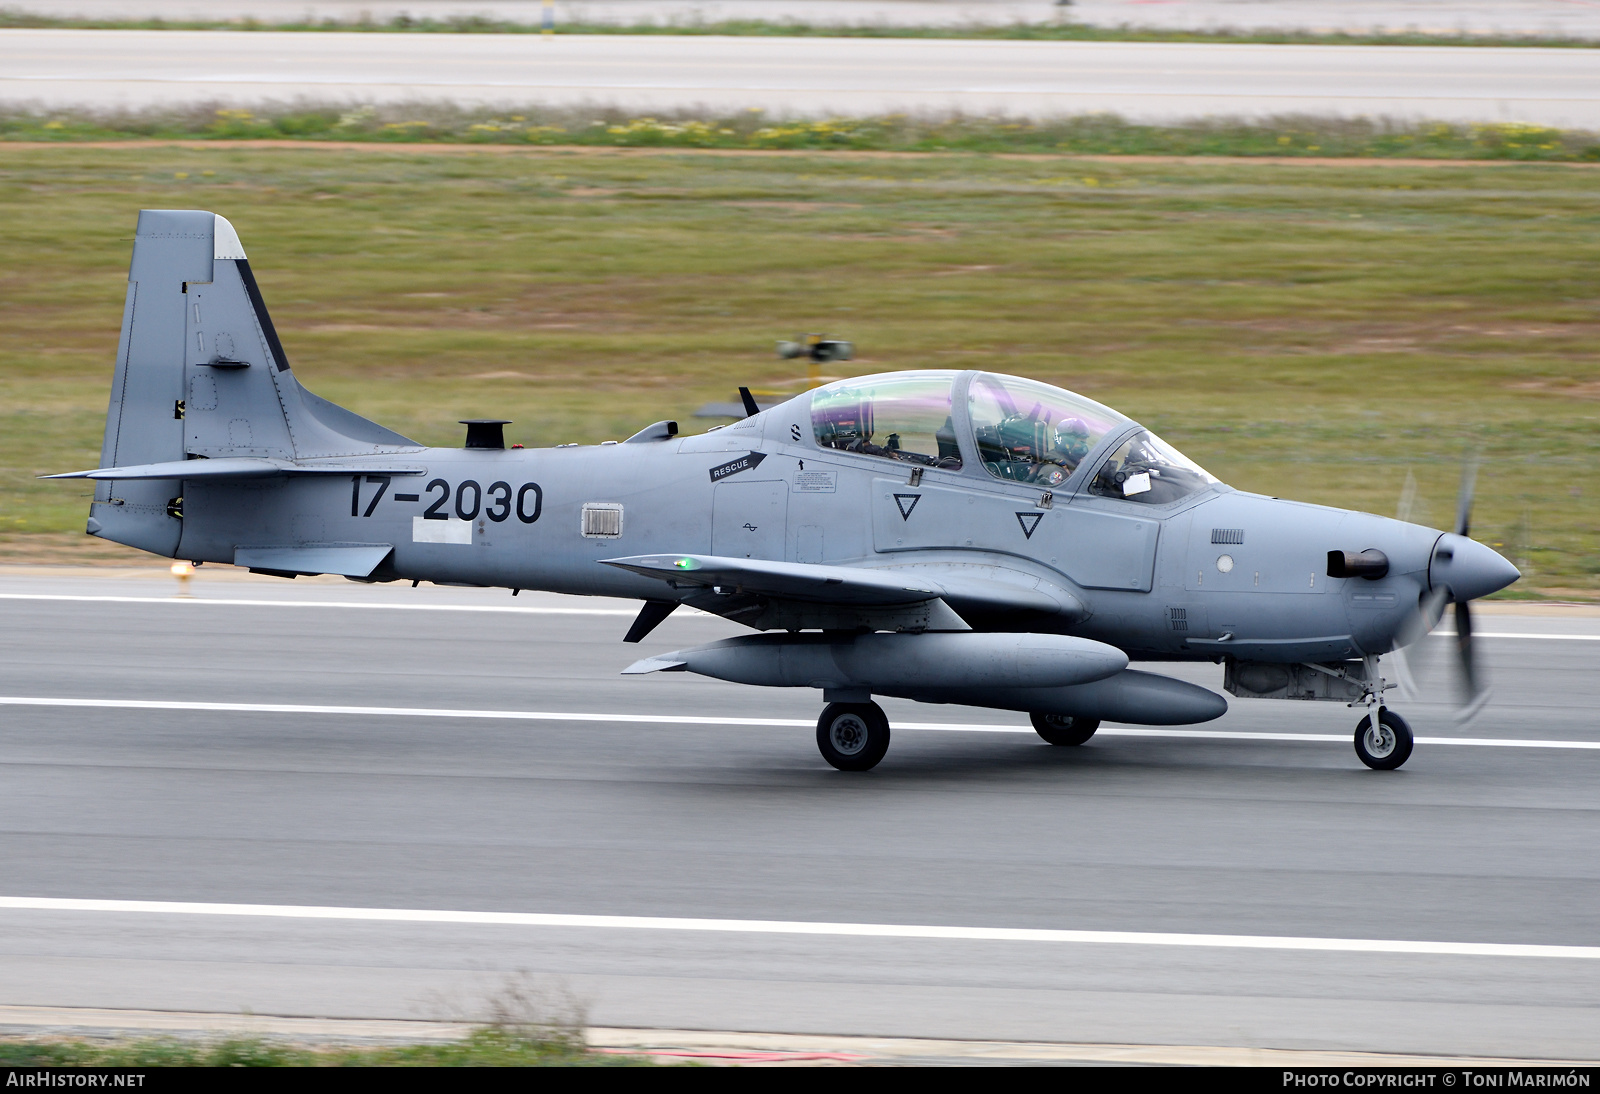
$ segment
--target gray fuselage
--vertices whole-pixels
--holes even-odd
[[[913,469],[892,459],[821,448],[813,441],[807,393],[746,420],[699,436],[593,446],[506,450],[420,449],[402,455],[427,471],[412,475],[303,475],[186,485],[179,557],[231,563],[241,545],[392,544],[395,550],[381,577],[647,599],[663,597],[662,582],[599,563],[615,556],[671,552],[878,568],[959,567],[1057,602],[1058,612],[967,613],[975,629],[1040,631],[1096,638],[1141,659],[1329,660],[1386,652],[1429,581],[1430,558],[1441,532],[1387,518],[1239,492],[1220,484],[1160,507],[1086,493],[1087,473],[1137,425],[1107,435],[1041,506],[1044,490],[986,475],[958,409],[955,431],[965,455],[961,469]],[[1327,553],[1383,550],[1390,567],[1381,579],[1328,577]],[[584,508],[618,510],[618,518],[585,535]]]

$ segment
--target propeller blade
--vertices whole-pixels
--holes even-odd
[[[1388,656],[1395,667],[1395,680],[1400,685],[1402,697],[1418,700],[1422,694],[1421,677],[1432,674],[1431,669],[1436,669],[1438,652],[1421,643],[1439,624],[1450,595],[1448,588],[1442,586],[1425,592],[1419,599],[1416,611],[1405,620],[1395,637],[1395,647]]]
[[[1470,602],[1460,601],[1455,603],[1456,647],[1463,685],[1462,705],[1457,713],[1458,721],[1464,723],[1472,720],[1483,708],[1489,697],[1488,690],[1483,685],[1477,669],[1473,640],[1473,630]]]
[[[1397,519],[1403,522],[1410,522],[1418,490],[1418,484],[1412,471],[1408,469],[1397,507]]]
[[[1461,601],[1454,604],[1457,655],[1466,689],[1470,696],[1477,693],[1474,653],[1472,641],[1472,626],[1470,602]]]
[[[1470,532],[1470,523],[1477,470],[1477,461],[1475,456],[1469,456],[1464,463],[1462,479],[1458,500],[1458,509],[1455,530],[1456,534],[1467,537]]]
[[[1396,683],[1399,683],[1400,696],[1411,701],[1419,697],[1420,691],[1409,664],[1409,659],[1404,648],[1397,648],[1389,654],[1389,661],[1394,669]]]
[[[1423,609],[1428,632],[1437,629],[1451,599],[1450,589],[1446,587],[1430,591],[1424,599]]]
[[[1438,626],[1450,595],[1447,587],[1440,586],[1425,592],[1419,600],[1417,612],[1405,622],[1396,637],[1397,649],[1412,645],[1423,638]]]

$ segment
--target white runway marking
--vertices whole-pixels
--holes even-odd
[[[808,728],[816,726],[812,719],[802,719],[625,713],[561,712],[298,704],[267,704],[191,701],[0,696],[0,706],[11,706],[279,714],[319,714],[366,717],[406,717],[522,721],[551,721],[634,724]],[[1224,740],[1349,743],[1349,734],[1264,733],[1174,728],[1103,728],[1096,735]],[[1417,744],[1592,750],[1600,750],[1600,741],[1573,741],[1501,738],[1416,737]],[[1032,728],[1009,725],[953,723],[894,722],[895,730],[1033,734]]]
[[[1600,635],[1557,634],[1522,632],[1478,632],[1474,631],[1472,637],[1477,638],[1555,640],[1590,641],[1600,641]],[[1459,637],[1455,631],[1430,631],[1430,637],[1451,638]]]
[[[604,608],[445,604],[413,604],[353,601],[281,600],[180,596],[132,596],[0,593],[0,600],[88,602],[143,604],[237,606],[256,607],[293,607],[469,612],[609,616],[632,617],[638,613],[636,608]],[[1474,632],[1474,638],[1521,640],[1600,641],[1600,634],[1564,634],[1521,632]],[[697,609],[681,608],[681,617],[720,618]],[[1431,637],[1457,637],[1453,631],[1434,631]]]
[[[1448,942],[1399,940],[927,925],[470,911],[24,897],[0,897],[0,910],[216,916],[247,916],[308,920],[479,925],[864,937],[958,941],[999,941],[1337,952],[1600,960],[1600,946]]]
[[[265,607],[295,607],[529,614],[583,615],[633,617],[638,609],[529,606],[509,605],[417,604],[351,601],[281,600],[229,598],[108,596],[101,595],[28,594],[0,593],[0,600],[16,600],[150,604],[172,604]],[[716,617],[694,609],[681,609],[683,616]]]

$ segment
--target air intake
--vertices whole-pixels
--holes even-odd
[[[1211,544],[1242,544],[1244,540],[1244,529],[1213,528],[1211,532]]]
[[[581,534],[587,538],[618,538],[622,532],[623,509],[621,505],[609,503],[586,503],[581,510]]]

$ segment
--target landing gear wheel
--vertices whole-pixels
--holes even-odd
[[[1063,746],[1073,746],[1085,744],[1096,732],[1100,723],[1099,719],[1091,719],[1069,715],[1029,712],[1032,725],[1043,740],[1052,745]]]
[[[1377,727],[1373,728],[1371,715],[1362,718],[1356,729],[1354,737],[1354,747],[1359,758],[1368,767],[1377,770],[1393,770],[1403,765],[1413,750],[1414,739],[1411,729],[1403,718],[1389,710],[1380,707]]]
[[[887,718],[877,703],[832,703],[826,707],[818,721],[817,742],[823,758],[835,768],[845,771],[866,771],[877,765],[886,753],[890,742],[890,728]]]

